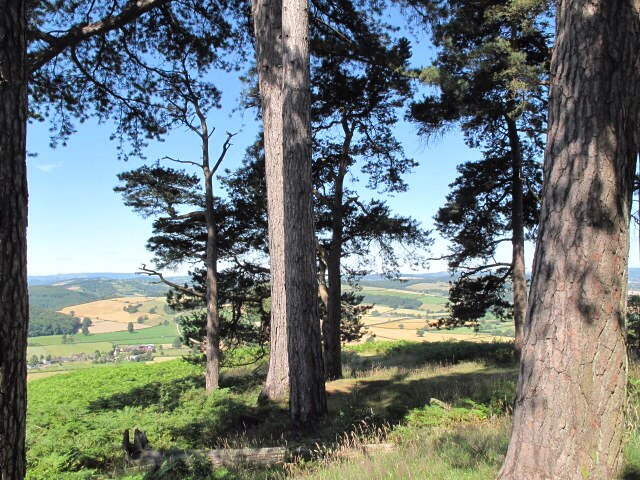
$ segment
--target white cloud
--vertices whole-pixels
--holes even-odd
[[[49,172],[53,170],[62,166],[62,164],[38,164],[34,167],[41,171],[45,172]]]

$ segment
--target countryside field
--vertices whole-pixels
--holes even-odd
[[[176,325],[172,322],[168,325],[159,325],[139,330],[140,325],[135,325],[133,333],[122,331],[84,335],[75,335],[73,343],[62,344],[62,336],[57,335],[51,336],[31,337],[28,341],[28,357],[50,354],[54,357],[61,356],[69,356],[84,353],[92,353],[96,351],[105,352],[113,350],[113,345],[131,345],[146,344],[169,345],[179,336]]]
[[[62,357],[112,351],[114,345],[129,345],[154,344],[169,346],[180,334],[175,322],[176,313],[166,307],[166,298],[145,294],[145,284],[135,283],[131,285],[126,281],[108,281],[90,282],[86,280],[77,284],[63,283],[57,286],[41,286],[35,288],[33,300],[38,305],[54,307],[62,314],[91,319],[92,323],[88,335],[75,334],[72,343],[63,343],[62,335],[50,335],[29,338],[28,355]],[[447,284],[443,282],[412,282],[404,283],[389,281],[377,282],[368,282],[357,292],[364,296],[364,302],[375,306],[361,319],[367,330],[361,341],[390,340],[403,340],[427,342],[450,340],[488,341],[494,338],[508,340],[512,335],[510,326],[490,318],[481,325],[478,333],[471,328],[458,328],[451,330],[440,330],[432,326],[433,322],[447,315],[446,310],[447,297],[432,292],[446,292]],[[117,294],[111,298],[96,298],[99,292]],[[129,333],[127,329],[129,323],[133,323],[134,333]],[[117,295],[118,292],[133,292],[135,295]],[[344,286],[345,291],[351,287]]]
[[[82,318],[87,317],[91,319],[93,323],[91,330],[94,333],[105,333],[117,331],[126,331],[128,322],[137,323],[137,319],[142,316],[146,317],[143,324],[136,324],[136,328],[148,328],[159,324],[167,320],[172,320],[176,316],[163,311],[166,304],[165,298],[136,296],[121,297],[68,306],[60,310],[60,312],[69,315],[73,314]],[[131,308],[131,312],[124,310],[128,307]]]

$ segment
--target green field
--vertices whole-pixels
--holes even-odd
[[[29,340],[27,357],[34,355],[40,356],[48,353],[54,356],[67,356],[84,353],[92,353],[97,350],[101,352],[111,351],[113,345],[165,344],[170,344],[179,336],[174,323],[167,325],[160,325],[138,330],[133,333],[126,332],[128,331],[85,335],[79,334],[74,336],[76,342],[62,345],[62,335],[33,337]]]

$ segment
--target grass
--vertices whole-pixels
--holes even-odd
[[[511,345],[499,342],[457,342],[432,343],[400,342],[372,342],[344,348],[344,379],[327,383],[329,414],[307,431],[292,430],[282,405],[256,406],[256,399],[263,377],[252,368],[223,369],[221,389],[208,396],[204,393],[201,367],[179,360],[147,365],[129,364],[80,370],[29,382],[27,435],[29,479],[119,479],[123,480],[234,479],[418,479],[451,480],[495,478],[506,450],[517,369],[511,361]],[[191,456],[186,463],[167,464],[154,471],[141,471],[124,464],[120,446],[123,430],[136,427],[145,431],[153,449],[204,449],[220,447],[310,446],[313,455],[305,461],[268,468],[221,468],[214,470]],[[640,479],[640,434],[638,428],[640,401],[640,369],[631,369],[629,431],[624,453],[625,471],[623,480]],[[356,452],[362,444],[392,442],[394,449],[366,454]],[[237,351],[238,360],[252,352]]]
[[[80,342],[82,343],[68,344],[48,345],[44,347],[36,347],[34,348],[44,350],[53,357],[68,357],[77,354],[84,354],[94,353],[96,350],[102,352],[107,352],[112,350],[112,343],[106,342]],[[28,347],[28,353],[29,355],[33,347]]]
[[[329,480],[351,479],[356,480],[386,479],[463,480],[483,480],[494,478],[501,464],[510,426],[504,417],[495,417],[481,423],[476,422],[468,423],[462,422],[456,425],[455,432],[449,427],[444,427],[429,429],[416,429],[406,428],[405,436],[396,435],[395,440],[399,441],[398,449],[379,455],[359,455],[346,462],[331,461],[317,464],[307,468],[298,468],[291,471],[291,476],[302,479]]]
[[[154,343],[171,343],[178,335],[175,323],[169,323],[169,325],[160,325],[138,330],[133,333],[127,331],[93,334],[86,335],[78,334],[74,336],[75,340],[75,344],[106,342],[113,344],[131,345],[135,344]],[[29,345],[44,347],[61,344],[62,336],[58,335],[49,336],[33,337],[29,338]]]

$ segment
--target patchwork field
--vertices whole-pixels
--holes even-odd
[[[59,311],[64,314],[73,315],[82,318],[87,317],[91,319],[93,324],[90,328],[91,333],[105,333],[121,331],[126,331],[129,322],[134,323],[136,329],[143,329],[159,325],[168,320],[172,320],[175,315],[166,313],[165,308],[166,302],[163,297],[132,296],[101,300],[65,307]],[[138,323],[139,317],[144,317],[143,323]]]

